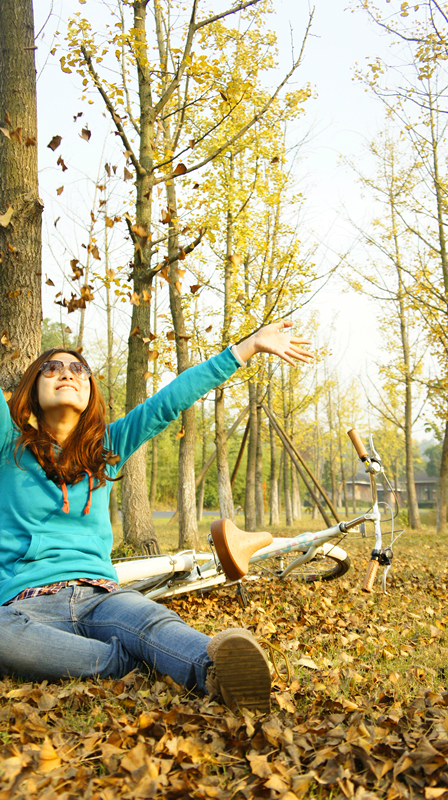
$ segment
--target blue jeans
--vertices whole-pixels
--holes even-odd
[[[178,683],[189,689],[195,687],[204,691],[207,670],[211,662],[206,650],[210,637],[188,626],[176,613],[132,590],[119,590],[110,594],[100,587],[71,585],[55,593],[17,601],[5,606],[0,606],[0,673],[17,676],[36,681],[70,678],[104,677],[119,678],[136,668],[149,668],[170,676]]]

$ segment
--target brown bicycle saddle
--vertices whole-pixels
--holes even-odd
[[[218,557],[226,576],[231,580],[238,580],[249,572],[249,560],[256,551],[272,543],[274,537],[268,532],[246,532],[239,529],[229,519],[220,519],[211,523],[211,533]]]

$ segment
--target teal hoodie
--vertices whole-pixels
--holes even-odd
[[[64,500],[61,488],[48,478],[32,454],[25,448],[17,468],[14,458],[14,445],[20,433],[11,419],[8,407],[0,391],[0,606],[25,589],[78,578],[103,578],[117,580],[117,575],[110,558],[113,540],[108,510],[111,481],[90,493],[88,474],[80,482],[67,487],[67,504]],[[106,468],[107,476],[114,477],[127,459],[146,441],[158,434],[185,409],[190,407],[198,398],[230,377],[239,365],[229,348],[209,360],[185,371],[164,388],[108,427],[104,446],[120,456],[120,463]]]

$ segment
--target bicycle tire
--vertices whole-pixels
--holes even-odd
[[[326,543],[320,547],[312,561],[299,565],[282,578],[282,574],[287,567],[299,558],[302,554],[297,552],[289,553],[265,559],[254,565],[255,569],[263,575],[271,576],[283,580],[292,579],[305,582],[328,581],[338,579],[347,573],[351,565],[349,556],[343,549],[330,543]]]

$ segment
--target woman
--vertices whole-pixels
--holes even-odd
[[[246,629],[231,629],[211,638],[189,627],[173,612],[132,590],[120,589],[110,557],[112,533],[107,510],[111,481],[130,455],[209,390],[223,382],[257,352],[274,353],[293,365],[297,359],[306,363],[313,357],[300,346],[310,343],[281,332],[293,323],[281,322],[267,326],[240,343],[184,373],[124,417],[105,427],[104,404],[86,361],[79,353],[58,348],[45,352],[28,368],[8,405],[0,395],[0,672],[33,680],[54,680],[70,677],[121,677],[131,670],[145,666],[171,676],[178,684],[222,695],[227,704],[269,710],[270,676],[264,652]]]

